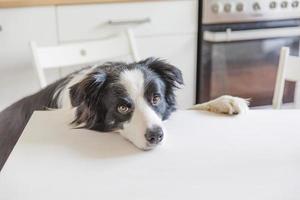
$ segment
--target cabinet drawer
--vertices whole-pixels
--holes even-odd
[[[59,37],[60,41],[71,41],[78,40],[95,39],[103,37],[112,31],[121,29],[125,27],[129,27],[133,28],[136,36],[147,36],[171,34],[178,34],[195,33],[197,25],[197,1],[193,0],[180,1],[142,2],[130,3],[104,4],[65,6],[60,6],[57,8],[59,31]]]

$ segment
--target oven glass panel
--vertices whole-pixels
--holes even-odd
[[[210,81],[209,85],[210,89],[209,99],[215,98],[221,95],[226,94],[247,98],[251,98],[251,106],[266,105],[271,105],[275,84],[280,51],[281,47],[286,46],[290,47],[291,55],[298,55],[299,43],[299,37],[294,37],[296,38],[273,39],[237,42],[223,43],[206,43],[206,47],[208,47],[209,53],[202,59],[205,59],[206,67],[210,68]],[[293,97],[295,84],[287,81],[284,94],[284,102],[289,102],[293,101]]]

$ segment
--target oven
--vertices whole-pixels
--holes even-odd
[[[241,1],[203,0],[201,7],[202,11],[201,26],[199,26],[197,84],[197,103],[201,103],[225,94],[247,98],[251,98],[251,106],[271,105],[272,101],[275,84],[280,51],[283,46],[289,47],[292,55],[299,55],[300,27],[300,7],[299,2],[295,0],[289,1],[270,1],[266,0],[256,1],[249,0]],[[295,83],[289,82],[285,86],[283,102],[292,102],[294,98]]]

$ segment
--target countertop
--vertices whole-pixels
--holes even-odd
[[[138,2],[157,1],[171,1],[169,0],[0,0],[0,8],[22,7],[37,6],[56,5],[62,5],[81,4],[102,3],[113,3]]]
[[[188,199],[223,200],[277,200],[300,199],[300,125],[299,120],[300,110],[253,110],[246,114],[232,117],[197,111],[178,111],[165,123],[168,134],[164,144],[151,151],[141,151],[117,134],[102,133],[85,130],[72,129],[68,126],[69,116],[67,112],[61,111],[35,112],[0,174],[0,200],[37,200],[70,199],[75,200],[92,199],[154,200],[164,200],[169,199],[176,200]]]

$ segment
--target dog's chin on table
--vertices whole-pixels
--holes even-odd
[[[181,71],[176,67],[163,60],[153,58],[149,58],[138,62],[131,63],[115,62],[110,62],[85,68],[69,75],[49,85],[33,95],[24,98],[8,107],[0,113],[0,149],[7,149],[1,152],[0,159],[6,159],[23,130],[31,115],[36,110],[59,109],[70,109],[74,110],[74,118],[69,122],[73,127],[89,129],[104,132],[117,132],[140,149],[145,150],[150,150],[161,144],[164,139],[166,133],[162,122],[167,119],[176,109],[176,103],[175,90],[180,88],[184,84]],[[229,96],[222,96],[214,100],[201,104],[195,105],[190,109],[199,110],[203,110],[230,115],[244,113],[248,110],[248,101],[241,98]]]

